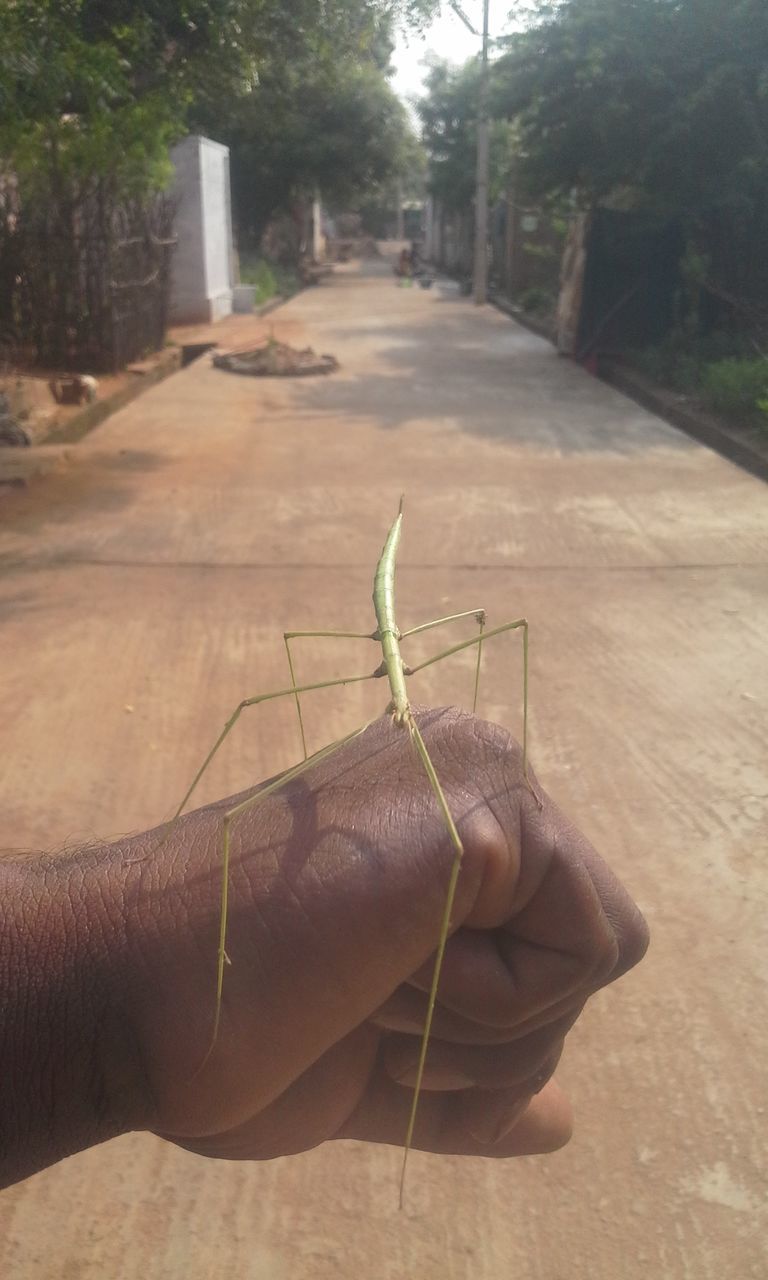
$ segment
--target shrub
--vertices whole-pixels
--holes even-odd
[[[552,294],[546,289],[534,286],[527,289],[517,299],[519,305],[526,314],[531,313],[547,314],[551,313],[554,307],[554,300]]]
[[[683,325],[673,329],[657,344],[629,353],[631,363],[651,380],[684,394],[695,394],[701,391],[706,368],[721,363],[743,363],[752,363],[746,357],[749,349],[746,338],[738,334],[725,331],[714,331],[706,335],[691,333]]]
[[[738,421],[754,421],[768,399],[768,359],[758,358],[733,358],[716,361],[705,366],[702,379],[702,389],[705,400],[714,410]]]
[[[274,296],[277,291],[277,284],[274,272],[270,264],[262,258],[252,257],[242,253],[240,261],[240,276],[242,283],[249,284],[255,286],[255,301],[257,306],[262,304]]]
[[[686,349],[671,337],[658,344],[631,353],[630,358],[637,369],[652,381],[661,384],[681,393],[690,394],[698,388],[701,372],[701,361],[697,353]]]
[[[299,290],[300,284],[296,271],[279,263],[263,257],[251,250],[241,250],[239,261],[241,282],[256,286],[255,303],[259,307],[278,294],[287,298]]]

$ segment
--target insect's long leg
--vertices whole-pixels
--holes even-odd
[[[526,780],[530,788],[527,771],[528,755],[528,679],[529,665],[528,622],[524,617],[498,626],[448,648],[413,667],[406,668],[406,675],[411,676],[433,664],[474,645],[482,646],[483,643],[494,637],[516,629],[522,629],[523,637],[523,769]]]
[[[222,828],[221,904],[217,959],[216,1008],[211,1043],[199,1071],[208,1059],[217,1039],[220,1021],[223,989],[224,967],[227,961],[226,944],[228,909],[230,856],[230,830],[232,822],[244,813],[290,782],[302,775],[306,770],[328,757],[364,732],[372,722],[368,722],[321,749],[310,757],[305,759],[260,790],[225,813]]]
[[[294,686],[242,700],[227,721],[222,731],[200,767],[170,822],[174,823],[185,807],[208,766],[231,731],[245,708],[279,698],[309,691],[361,682],[374,678],[374,673],[313,683],[298,687]]]
[[[486,612],[483,608],[475,610],[468,610],[424,623],[405,632],[400,635],[401,640],[439,626],[470,617],[475,617],[479,625],[478,647],[474,686],[473,705],[473,715],[477,709],[482,651],[482,642],[486,619]]]
[[[485,625],[485,613],[479,620],[479,631],[477,649],[477,658],[475,672],[475,676],[472,711],[474,715],[477,709],[482,652],[482,643],[484,635]]]
[[[469,610],[432,620],[400,633],[400,641],[414,635],[439,626],[470,617],[475,617],[478,622],[484,622],[486,615],[486,610],[481,608]]]
[[[401,1171],[399,1201],[402,1209],[407,1161],[412,1142],[433,1018],[446,944],[450,929],[451,916],[463,853],[463,846],[443,790],[421,734],[415,721],[411,718],[408,725],[455,850],[440,926],[439,938],[428,999],[427,1011],[422,1034],[413,1095],[404,1145],[404,1153]]]
[[[369,633],[359,633],[328,631],[297,631],[282,633],[286,650],[292,685],[296,686],[296,680],[290,645],[290,641],[296,638],[321,637],[339,639],[343,638],[356,639],[371,639],[375,637]],[[307,751],[304,726],[298,688],[294,695],[298,719],[304,759],[307,759]]]

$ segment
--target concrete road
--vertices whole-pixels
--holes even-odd
[[[140,1134],[82,1154],[0,1195],[0,1273],[9,1280],[341,1280],[416,1277],[420,1280],[715,1280],[765,1277],[765,1216],[766,910],[768,490],[599,383],[493,309],[476,310],[450,287],[399,289],[384,265],[343,270],[269,317],[278,337],[338,355],[342,370],[330,379],[262,383],[216,371],[206,357],[125,409],[81,444],[70,468],[2,501],[2,843],[47,849],[148,826],[168,814],[229,709],[239,698],[284,682],[283,627],[371,627],[370,573],[402,490],[408,495],[398,586],[401,625],[484,604],[495,622],[526,613],[532,625],[532,752],[542,780],[621,874],[648,916],[654,941],[644,965],[593,1001],[569,1041],[560,1075],[576,1105],[577,1134],[563,1153],[506,1164],[414,1157],[406,1212],[396,1212],[397,1151],[344,1143],[263,1167],[208,1163]],[[299,751],[287,706],[252,719],[206,781],[206,796],[227,794],[290,763]],[[488,653],[484,714],[520,730],[519,646],[514,636]],[[317,699],[310,729],[318,746],[378,707],[379,685]],[[471,662],[458,660],[425,671],[416,696],[430,704],[468,699]],[[359,668],[359,650],[305,648],[302,675]],[[260,324],[241,320],[219,331],[242,344]]]

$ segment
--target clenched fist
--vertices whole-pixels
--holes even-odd
[[[12,881],[0,898],[10,919],[1,947],[13,1014],[3,1026],[4,1051],[23,1111],[37,1097],[37,1119],[21,1124],[4,1166],[7,1183],[77,1149],[129,1129],[150,1129],[193,1151],[224,1158],[263,1159],[298,1152],[334,1137],[403,1143],[453,850],[428,781],[407,734],[386,719],[249,810],[234,824],[224,1000],[219,1036],[207,1059],[215,1006],[215,964],[219,921],[221,818],[231,800],[183,816],[164,841],[158,831],[66,858],[7,864],[3,871]],[[590,995],[637,963],[647,947],[646,925],[625,890],[591,847],[545,796],[539,804],[522,776],[521,752],[504,730],[457,711],[422,712],[417,718],[465,847],[440,985],[413,1145],[435,1152],[504,1157],[552,1150],[569,1139],[569,1104],[551,1078],[568,1032]]]

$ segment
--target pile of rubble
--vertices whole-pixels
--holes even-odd
[[[215,367],[243,375],[280,377],[307,376],[331,373],[340,368],[335,356],[327,354],[317,355],[310,346],[302,350],[297,350],[284,343],[272,339],[251,349],[214,355],[213,362]]]

